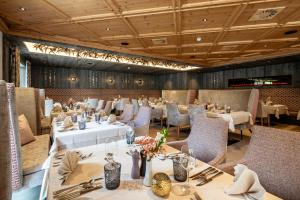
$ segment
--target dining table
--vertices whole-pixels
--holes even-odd
[[[278,104],[268,105],[264,104],[266,105],[262,105],[262,116],[263,118],[267,118],[268,124],[269,127],[270,125],[270,115],[276,115],[274,116],[278,119],[280,119],[280,115],[289,115],[288,107],[286,105]]]
[[[134,200],[132,199],[148,200],[171,199],[173,200],[196,199],[192,194],[196,192],[202,200],[242,200],[246,198],[241,195],[228,195],[224,192],[224,188],[232,184],[234,177],[224,172],[223,174],[215,178],[210,182],[201,186],[196,186],[199,182],[199,180],[191,180],[188,182],[178,182],[174,180],[173,173],[173,165],[171,159],[162,160],[157,157],[152,158],[152,169],[153,173],[162,172],[166,174],[170,177],[172,184],[172,188],[168,197],[161,197],[157,196],[152,192],[151,187],[143,186],[143,178],[135,179],[131,179],[132,158],[127,153],[131,147],[127,145],[125,140],[119,140],[116,148],[112,150],[115,161],[121,163],[120,186],[114,190],[109,190],[105,188],[104,169],[104,165],[107,163],[104,159],[106,151],[106,144],[101,144],[79,148],[73,150],[81,153],[82,154],[92,154],[92,156],[84,160],[80,160],[78,164],[66,181],[62,184],[61,178],[58,172],[59,167],[52,165],[57,161],[54,154],[52,154],[52,158],[50,162],[50,166],[45,173],[41,191],[41,198],[47,197],[48,200],[53,200],[53,192],[93,179],[103,178],[99,183],[104,187],[82,195],[77,199],[110,200]],[[197,165],[190,173],[191,176],[209,167],[209,165],[197,159]],[[189,185],[189,193],[187,193],[182,196],[178,196],[176,190]],[[264,196],[264,200],[276,200],[280,198],[266,192]],[[163,145],[167,154],[172,153],[177,153],[177,150],[167,145]]]
[[[126,136],[126,132],[132,130],[131,127],[123,123],[117,121],[112,123],[107,122],[109,121],[96,122],[93,120],[89,122],[86,122],[86,128],[83,130],[79,130],[78,123],[74,123],[73,127],[66,129],[62,129],[62,122],[58,122],[54,119],[52,123],[52,129],[51,136],[53,140],[53,143],[51,147],[50,152],[55,152],[64,149],[76,148],[86,146],[104,143],[106,139],[112,138],[117,140],[122,139]]]

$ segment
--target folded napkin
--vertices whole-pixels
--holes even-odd
[[[102,110],[99,111],[100,117],[102,117],[106,116],[106,113]]]
[[[249,169],[244,165],[240,164],[239,164],[234,167],[235,172],[234,173],[235,175],[233,183],[230,186],[226,187],[224,192],[229,195],[235,195],[239,194],[244,196],[247,200],[263,200],[264,198],[265,190],[260,183],[257,174],[253,171]]]
[[[80,154],[78,152],[72,151],[67,151],[65,154],[65,155],[62,160],[58,170],[58,174],[65,177],[65,181],[68,177],[74,170],[77,166],[78,162],[80,159]]]
[[[54,103],[52,111],[55,112],[61,112],[62,110],[62,105],[60,103],[56,102],[57,103]]]
[[[61,112],[57,117],[56,121],[57,120],[58,121],[62,121],[66,118],[66,114],[63,112]]]
[[[110,124],[111,123],[116,122],[116,115],[112,114],[110,114],[107,120]]]
[[[73,126],[73,122],[72,121],[71,116],[67,116],[64,120],[63,122],[63,126],[64,128],[68,128],[72,126]]]

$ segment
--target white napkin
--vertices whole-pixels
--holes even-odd
[[[62,111],[62,105],[60,103],[56,102],[57,103],[54,103],[52,111],[54,112],[58,112]]]
[[[107,120],[110,124],[111,123],[116,122],[116,115],[112,114],[110,114]]]
[[[106,113],[102,110],[99,111],[100,117],[102,117],[106,116]]]
[[[65,120],[66,116],[67,115],[63,112],[61,112],[57,117],[57,121],[61,121]]]
[[[234,167],[235,172],[234,173],[235,175],[233,183],[229,186],[225,188],[224,192],[229,195],[235,195],[240,194],[244,196],[247,200],[263,200],[264,198],[265,190],[260,183],[257,174],[253,171],[249,169],[244,165],[240,164],[239,164]]]
[[[67,151],[65,154],[65,155],[62,160],[58,170],[58,174],[63,176],[67,178],[73,171],[77,166],[79,159],[80,161],[80,156],[78,152],[72,151]]]
[[[63,123],[63,127],[66,128],[73,126],[73,122],[72,121],[71,116],[68,116],[64,119]]]

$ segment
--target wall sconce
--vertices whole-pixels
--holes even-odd
[[[75,76],[73,76],[69,78],[69,81],[74,82],[78,81],[78,78]]]
[[[114,79],[110,77],[111,78],[109,78],[106,80],[107,84],[112,85],[114,85],[115,81]]]
[[[138,80],[136,80],[136,84],[139,86],[142,86],[144,84],[144,80],[140,79]]]

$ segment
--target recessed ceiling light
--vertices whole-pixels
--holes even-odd
[[[207,22],[207,19],[205,18],[204,17],[203,22]]]
[[[108,27],[107,26],[106,31],[110,31],[110,28]]]
[[[128,70],[130,70],[130,67],[128,67]]]
[[[190,56],[191,59],[195,59],[197,57],[193,56]]]
[[[197,37],[196,40],[197,42],[201,42],[202,40],[202,38],[201,37]]]
[[[293,34],[299,32],[296,30],[290,30],[288,31],[287,31],[283,34],[288,35]]]
[[[130,45],[129,44],[128,42],[121,42],[121,45],[126,46]]]
[[[18,10],[20,11],[24,11],[27,10],[23,7],[19,7]]]

